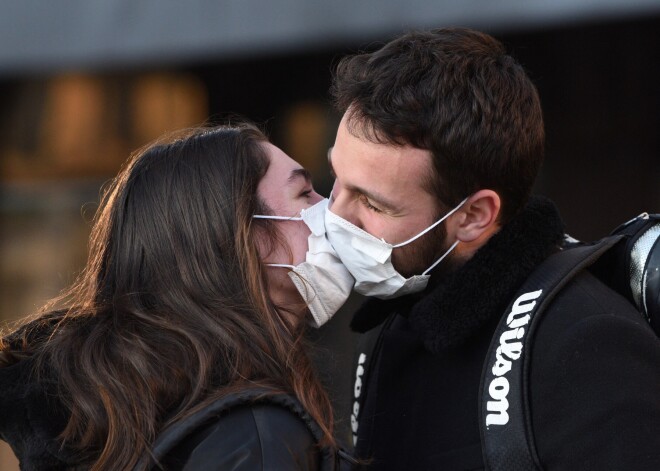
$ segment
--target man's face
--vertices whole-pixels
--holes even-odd
[[[378,238],[394,245],[406,241],[431,225],[444,214],[435,196],[424,188],[433,175],[431,152],[409,146],[397,146],[374,143],[364,138],[355,136],[348,131],[346,114],[339,126],[335,143],[329,154],[330,165],[335,177],[330,206],[331,211]],[[410,244],[392,250],[392,261],[395,269],[405,277],[420,274],[430,266],[446,249],[444,225],[443,224]]]

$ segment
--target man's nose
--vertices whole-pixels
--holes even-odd
[[[356,219],[355,214],[351,213],[351,208],[347,199],[349,197],[347,192],[343,191],[337,181],[335,179],[330,195],[328,209],[341,218],[346,220],[359,227],[361,227],[360,223]]]
[[[339,185],[335,179],[332,187],[329,198],[328,209],[331,209],[333,213],[343,217],[340,213],[341,209],[341,205],[338,202],[338,198],[340,193]]]

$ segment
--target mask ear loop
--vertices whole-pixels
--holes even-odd
[[[418,234],[414,236],[408,240],[398,244],[392,246],[392,248],[397,248],[408,244],[419,238],[427,233],[433,229],[440,224],[450,216],[460,209],[463,205],[470,197],[466,197],[463,201],[439,220]]]
[[[252,218],[257,219],[267,219],[287,221],[302,221],[304,217],[300,216],[295,216],[289,217],[285,216],[265,215],[253,215]],[[295,266],[287,264],[265,264],[266,266],[273,267],[287,268],[291,270],[295,270]]]
[[[301,221],[304,219],[300,216],[294,216],[290,217],[284,216],[259,215],[253,215],[252,218],[259,219],[271,219],[275,220],[294,221]]]
[[[457,239],[452,245],[443,255],[426,270],[422,273],[422,277],[428,273],[434,268],[454,250],[457,245],[458,245],[459,241]]]
[[[276,267],[287,268],[293,270],[295,269],[295,266],[286,264],[264,264],[267,266],[272,267]]]

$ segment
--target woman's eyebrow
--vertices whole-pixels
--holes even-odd
[[[311,174],[307,169],[303,168],[298,168],[293,170],[292,170],[290,175],[287,181],[288,181],[289,184],[298,179],[299,178],[303,178],[307,182],[311,182],[312,178]]]

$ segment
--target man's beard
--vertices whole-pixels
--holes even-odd
[[[440,224],[435,228],[415,241],[403,247],[393,249],[392,256],[393,265],[397,272],[406,278],[416,275],[420,275],[435,263],[452,245],[454,241],[448,241],[446,229],[444,224]],[[443,276],[454,271],[460,263],[452,253],[445,258],[431,272],[435,277]]]

